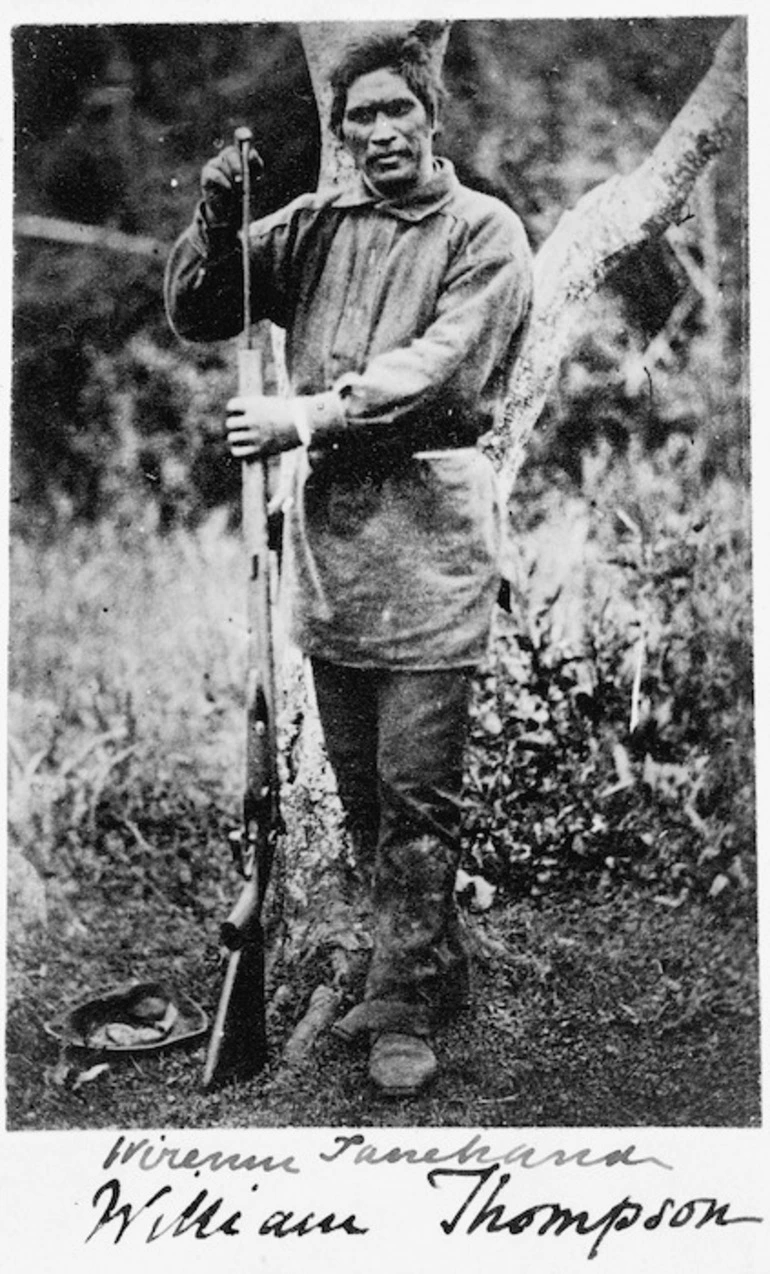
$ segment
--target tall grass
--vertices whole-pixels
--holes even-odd
[[[197,534],[180,533],[161,538],[136,532],[119,534],[105,522],[95,527],[75,526],[56,542],[38,547],[19,541],[11,547],[11,637],[10,644],[11,732],[27,749],[52,748],[63,754],[100,731],[120,728],[134,740],[175,748],[190,746],[192,725],[206,721],[216,707],[237,693],[245,625],[238,543],[224,533],[221,520],[215,517]],[[206,733],[196,728],[196,747]]]
[[[11,758],[9,808],[11,838],[47,881],[49,900],[67,901],[70,920],[113,907],[113,932],[138,939],[147,902],[155,904],[152,924],[167,924],[171,913],[201,921],[226,904],[223,847],[242,780],[242,717],[245,622],[240,546],[217,518],[196,532],[149,538],[139,530],[119,534],[108,525],[72,528],[56,542],[36,547],[22,541],[12,546],[9,736]]]
[[[469,847],[498,877],[541,890],[590,867],[623,877],[628,867],[675,899],[684,886],[727,896],[751,892],[753,869],[750,556],[746,492],[727,480],[702,486],[696,448],[674,442],[654,459],[632,449],[624,461],[600,451],[586,461],[582,495],[544,492],[515,514],[514,617],[501,623],[490,662],[480,678],[469,782]],[[21,540],[12,547],[12,616],[10,657],[11,829],[17,843],[46,876],[107,884],[109,873],[143,897],[142,873],[149,848],[165,854],[176,898],[208,913],[221,893],[221,851],[211,847],[236,814],[242,784],[245,587],[241,546],[217,514],[198,529],[163,536],[109,526],[72,527],[55,542],[37,546]]]

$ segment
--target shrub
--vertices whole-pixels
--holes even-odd
[[[479,679],[467,788],[467,827],[470,855],[479,866],[515,889],[534,894],[562,885],[573,887],[627,879],[648,884],[673,904],[692,894],[720,898],[721,904],[744,905],[751,896],[754,870],[752,678],[750,559],[746,511],[731,484],[717,482],[694,498],[700,456],[674,442],[658,459],[633,446],[623,462],[603,448],[586,467],[584,486],[590,512],[579,627],[565,637],[563,584],[537,597],[537,559],[522,562],[522,575],[514,591],[514,618],[502,623],[490,662]],[[561,534],[581,535],[578,522],[587,509],[578,501]]]

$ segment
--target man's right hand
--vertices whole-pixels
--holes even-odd
[[[207,224],[213,228],[228,228],[234,230],[239,227],[241,220],[242,169],[239,148],[234,145],[228,145],[218,155],[206,163],[201,172],[201,187]],[[250,175],[252,186],[264,173],[264,164],[256,147],[252,146],[249,153]]]

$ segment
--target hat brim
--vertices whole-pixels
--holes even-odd
[[[115,988],[98,997],[92,998],[61,1014],[43,1025],[47,1034],[63,1046],[96,1054],[120,1053],[129,1054],[155,1052],[193,1042],[206,1034],[209,1024],[207,1015],[197,1003],[161,982],[154,981],[133,983]],[[148,997],[162,1000],[173,1017],[165,1033],[156,1038],[141,1038],[143,1032],[135,1025],[132,1032],[131,1023],[137,1024],[132,1010]],[[106,1032],[115,1025],[129,1028],[120,1032],[116,1031],[112,1040]],[[145,1036],[151,1032],[145,1027]]]

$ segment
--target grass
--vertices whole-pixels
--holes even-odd
[[[281,1045],[312,983],[298,985],[286,1019],[273,1023],[270,1064],[255,1080],[211,1094],[201,1092],[203,1048],[118,1062],[92,1082],[72,1089],[77,1067],[68,1077],[57,1071],[57,1048],[42,1034],[42,1019],[64,1003],[68,992],[109,981],[103,952],[125,944],[123,960],[114,956],[109,970],[119,981],[137,955],[130,916],[72,936],[25,975],[24,995],[12,1006],[8,1023],[9,1115],[14,1128],[329,1126],[681,1126],[758,1126],[757,988],[753,963],[754,935],[744,924],[719,922],[695,904],[675,913],[648,900],[615,896],[604,901],[569,900],[509,903],[474,924],[476,953],[473,1005],[438,1038],[442,1067],[436,1086],[422,1098],[383,1103],[366,1080],[366,1054],[323,1036],[307,1065],[290,1071],[282,1064]],[[143,972],[174,977],[210,1004],[217,988],[217,972],[190,929],[158,911],[154,914],[163,937],[142,960]],[[151,902],[142,916],[145,931],[154,915]]]
[[[7,1115],[10,1128],[341,1125],[585,1125],[752,1126],[760,1122],[756,946],[753,887],[745,829],[751,821],[747,791],[737,789],[743,820],[727,819],[716,797],[693,818],[681,817],[682,790],[694,801],[705,762],[686,751],[669,762],[680,786],[656,792],[643,757],[628,754],[624,763],[636,777],[622,797],[627,828],[632,816],[652,832],[643,871],[631,873],[608,859],[552,854],[565,820],[538,805],[538,783],[551,809],[564,807],[568,781],[580,792],[571,846],[589,839],[600,797],[595,776],[617,777],[603,736],[588,737],[579,774],[565,748],[572,731],[552,682],[535,696],[561,742],[560,762],[547,773],[523,766],[529,793],[515,836],[544,841],[529,869],[501,873],[494,909],[466,919],[475,968],[474,1005],[441,1036],[442,1071],[435,1087],[421,1099],[383,1104],[367,1085],[365,1057],[322,1035],[306,1066],[289,1070],[280,1052],[318,980],[332,980],[339,949],[351,938],[344,909],[335,910],[334,863],[341,851],[324,776],[311,766],[303,788],[291,791],[284,869],[278,875],[287,930],[277,977],[284,984],[271,1020],[271,1060],[261,1076],[235,1090],[201,1093],[202,1048],[120,1061],[85,1081],[87,1061],[60,1057],[43,1024],[62,1009],[127,978],[167,978],[213,1011],[221,980],[216,931],[238,888],[226,850],[227,833],[237,822],[243,763],[244,603],[239,545],[216,517],[196,532],[158,538],[142,529],[74,528],[53,545],[13,544],[10,706],[12,841],[46,881],[47,923],[42,931],[13,911],[8,968]],[[550,652],[563,649],[591,624],[583,600],[600,590],[614,599],[614,641],[632,606],[605,565],[595,525],[598,478],[588,499],[546,504],[519,542],[533,615],[548,601]],[[495,852],[509,854],[509,825],[521,816],[487,787]],[[728,640],[733,591],[715,611],[711,659]],[[506,733],[476,741],[475,769],[495,768]],[[620,662],[611,674],[624,713],[630,693]],[[578,542],[588,585],[559,545]],[[519,720],[498,675],[495,702]],[[286,749],[295,765],[293,722],[283,721]],[[725,579],[737,578],[734,558],[720,557]],[[608,483],[607,502],[629,495]],[[722,524],[729,522],[729,499],[722,490]],[[715,752],[707,764],[725,768]]]

